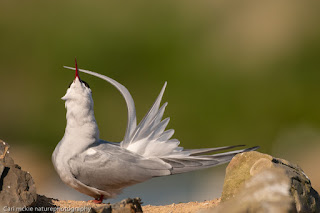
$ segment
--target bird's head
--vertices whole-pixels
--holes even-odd
[[[75,79],[71,83],[68,88],[66,94],[62,98],[65,102],[65,106],[67,110],[66,117],[67,121],[67,125],[65,135],[70,135],[77,136],[82,135],[83,137],[90,138],[94,141],[98,140],[99,136],[99,132],[94,115],[92,94],[89,86],[87,83],[80,79],[79,74],[78,66],[77,65],[77,61],[75,61]]]
[[[77,65],[77,61],[75,59],[75,66],[76,70],[75,75],[75,79],[70,83],[69,88],[68,88],[66,93],[62,98],[62,100],[69,101],[82,102],[88,100],[92,100],[91,91],[91,90],[88,84],[84,81],[80,79]]]

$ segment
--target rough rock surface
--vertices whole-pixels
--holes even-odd
[[[235,197],[224,202],[216,208],[209,212],[221,213],[228,212],[276,212],[274,213],[283,212],[297,212],[296,210],[295,203],[293,198],[290,194],[290,179],[286,175],[283,170],[274,168],[270,168],[272,169],[267,169],[256,175],[244,183],[242,188]]]
[[[215,210],[217,212],[320,212],[320,199],[319,195],[311,186],[311,182],[300,167],[282,159],[278,159],[271,156],[254,151],[236,155],[227,167],[225,181],[221,198],[225,203]],[[233,206],[233,209],[224,209]]]
[[[91,201],[88,202],[84,201],[67,201],[61,200],[61,201],[53,199],[47,198],[43,196],[42,197],[41,199],[45,201],[44,203],[48,203],[48,201],[50,202],[52,207],[54,207],[56,213],[62,213],[67,211],[65,210],[71,210],[75,213],[81,212],[84,213],[136,213],[143,212],[142,210],[141,203],[142,203],[140,198],[135,198],[133,199],[129,198],[117,203],[111,204],[96,204]]]
[[[9,145],[0,139],[0,208],[2,211],[3,207],[10,207],[19,208],[27,207],[33,205],[36,201],[37,197],[35,185],[33,180],[31,176],[28,172],[23,171],[18,165],[14,164],[13,159],[9,155]]]
[[[90,212],[91,213],[139,213],[141,212],[142,213],[141,200],[140,198],[133,198],[135,199],[128,198],[118,203],[112,204],[107,204],[100,207],[93,207]]]
[[[271,161],[272,157],[269,155],[264,154],[257,152],[248,152],[248,154],[241,155],[236,155],[229,164],[226,169],[226,174],[224,182],[222,195],[221,197],[221,201],[223,202],[233,197],[238,193],[245,181],[251,178],[252,176],[250,172],[252,168],[252,174],[257,173],[257,171],[254,171],[259,169],[258,166],[253,166],[257,161],[261,159],[266,159],[262,161],[264,162]]]

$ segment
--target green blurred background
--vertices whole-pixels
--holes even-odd
[[[49,184],[55,188],[56,175],[50,162],[51,154],[64,133],[65,123],[65,113],[64,102],[60,99],[75,76],[72,71],[64,69],[63,65],[74,66],[74,57],[77,57],[79,67],[101,73],[114,79],[126,86],[135,100],[138,120],[142,118],[153,103],[165,81],[169,83],[163,99],[169,103],[165,115],[171,117],[169,127],[176,130],[174,137],[181,141],[181,145],[187,148],[197,148],[244,144],[249,146],[261,145],[260,151],[300,164],[310,178],[316,190],[320,191],[320,172],[316,163],[320,161],[320,99],[320,24],[319,1],[255,1],[251,0],[207,1],[165,1],[160,2],[138,1],[133,2],[117,1],[0,1],[0,119],[0,138],[9,143],[17,162],[33,174],[40,193],[56,196],[48,186],[48,180],[55,179]],[[120,93],[109,84],[97,78],[82,73],[82,78],[90,84],[95,102],[95,113],[102,138],[111,141],[121,141],[124,135],[127,119],[126,105]],[[196,190],[190,190],[190,194],[194,194]],[[222,185],[223,178],[218,182]]]

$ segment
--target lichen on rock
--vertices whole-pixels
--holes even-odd
[[[242,153],[235,156],[229,164],[226,170],[226,174],[224,183],[222,196],[221,198],[222,202],[228,200],[238,193],[241,188],[246,180],[250,179],[252,176],[252,174],[250,174],[252,168],[256,168],[258,167],[253,165],[260,159],[265,159],[269,161],[273,158],[269,155],[261,153],[255,151],[251,151],[253,152]],[[261,162],[262,163],[265,161]]]

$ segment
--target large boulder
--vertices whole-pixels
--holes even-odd
[[[9,154],[9,145],[0,139],[0,210],[6,210],[13,212],[19,211],[19,209],[29,207],[35,204],[37,199],[36,188],[33,180],[31,176],[28,172],[23,171],[20,166],[16,165],[12,159]]]
[[[226,201],[222,203],[216,208],[212,212],[218,213],[231,212],[241,213],[248,212],[273,212],[277,213],[288,212],[297,212],[294,200],[290,194],[290,188],[289,179],[284,172],[280,169],[267,169],[254,176],[243,184],[242,188],[233,198]]]
[[[222,204],[214,212],[320,212],[320,199],[319,195],[312,187],[309,179],[300,167],[282,159],[275,158],[269,155],[254,151],[239,154],[235,156],[227,167],[225,180],[223,188],[222,199]]]

